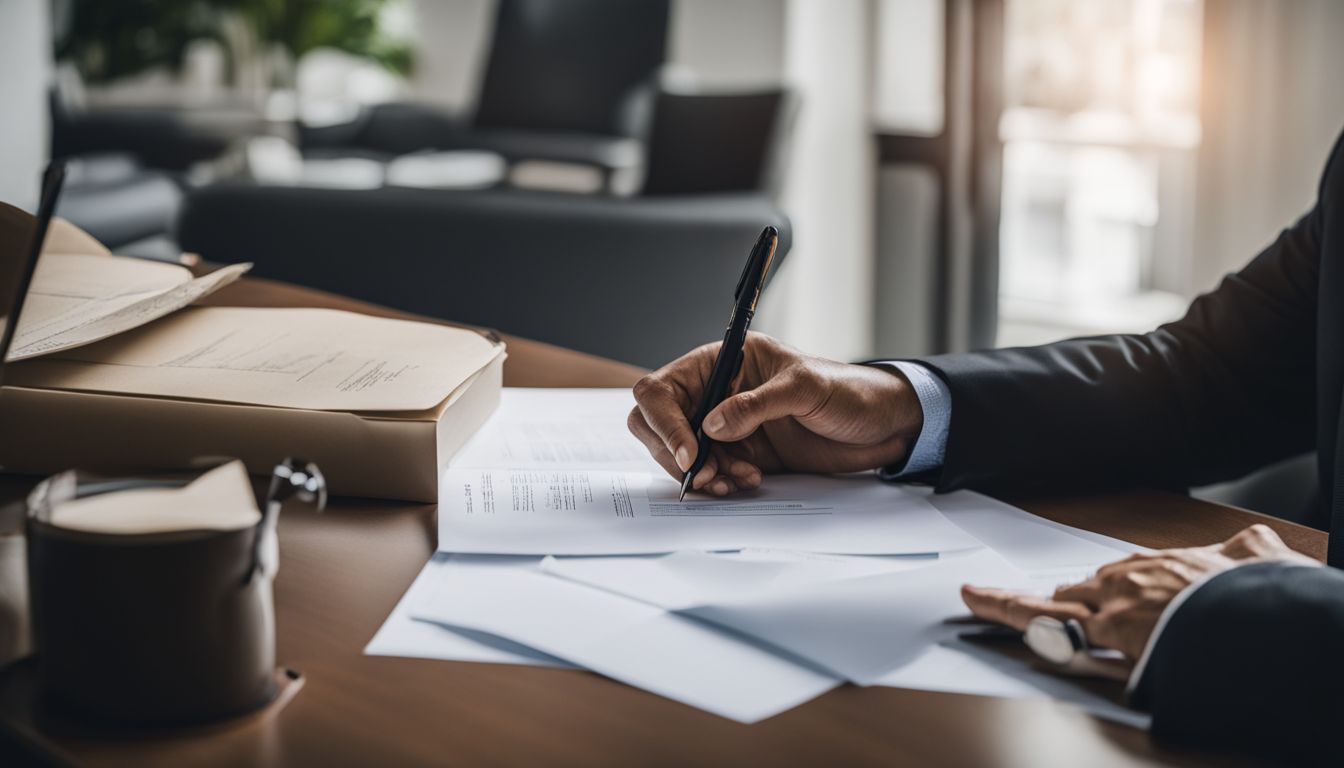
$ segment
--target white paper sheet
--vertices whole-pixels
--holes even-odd
[[[469,588],[488,589],[489,582],[499,570],[535,570],[540,559],[451,555],[438,553],[429,561],[363,651],[369,655],[477,662],[569,667],[567,663],[533,649],[496,636],[472,632],[412,618],[412,608],[435,591],[442,580],[454,580]]]
[[[963,490],[945,494],[933,494],[928,488],[910,488],[911,492],[927,499],[957,524],[1020,566],[1037,569],[1089,564],[1101,558],[1112,557],[1116,551],[1130,552],[1147,551],[1143,547],[1126,541],[1048,520],[991,497],[973,491]]]
[[[417,618],[502,636],[612,678],[747,724],[765,719],[807,701],[839,684],[836,679],[807,665],[770,653],[725,631],[640,602],[531,571],[502,569],[480,584],[454,579],[438,579],[438,591],[411,612]]]
[[[544,571],[633,596],[672,609],[685,609],[714,600],[726,603],[739,602],[767,589],[791,589],[799,583],[833,581],[857,574],[857,569],[876,570],[918,567],[928,560],[821,556],[792,553],[738,553],[686,553],[644,558],[547,558],[541,566]],[[1151,718],[1069,677],[1057,675],[1014,654],[958,639],[957,634],[975,627],[947,624],[929,627],[928,633],[903,666],[871,680],[872,684],[979,695],[1026,698],[1049,697],[1076,705],[1099,717],[1146,729]],[[950,519],[998,549],[1013,565],[1026,572],[1028,580],[1015,586],[1047,592],[1058,583],[1082,578],[1103,564],[1143,549],[1130,543],[1054,523],[971,491],[932,497]],[[951,579],[1011,587],[989,573],[966,571]],[[957,598],[954,613],[967,614]],[[794,557],[817,564],[789,564]]]
[[[772,551],[749,550],[735,553],[678,553],[662,556],[549,559],[628,579],[627,592],[640,585],[639,593],[651,603],[686,604],[724,587],[725,578],[743,583],[740,589],[724,589],[725,600],[766,588],[784,589],[806,580],[832,581],[879,570],[889,572],[929,565],[931,558],[869,558]],[[992,696],[1023,698],[1048,697],[1078,706],[1095,715],[1136,727],[1147,727],[1149,718],[1069,678],[1058,676],[1008,653],[956,639],[968,626],[949,623],[931,631],[904,666],[873,681],[877,685]],[[470,661],[542,665],[567,663],[525,644],[530,633],[501,636],[507,628],[498,626],[493,632],[455,628],[411,618],[412,608],[432,593],[439,581],[452,581],[458,589],[478,591],[488,597],[496,589],[495,574],[507,570],[533,573],[541,559],[438,554],[425,568],[365,651],[370,654]],[[558,627],[533,626],[531,632],[566,644],[565,629],[581,622],[555,622]],[[639,663],[625,658],[622,673],[635,675],[626,682],[641,685]],[[436,621],[452,624],[463,622],[464,616],[441,615]],[[586,667],[587,652],[569,660]],[[527,622],[526,612],[513,618]]]
[[[992,498],[968,490],[936,495],[914,488],[915,493],[928,493],[929,500],[952,521],[1029,575],[1033,592],[1048,593],[1057,585],[1084,580],[1100,566],[1146,548],[1125,541],[1050,521]],[[1021,698],[1049,697],[1076,705],[1096,716],[1138,728],[1148,728],[1152,717],[1125,706],[1116,699],[1095,692],[1075,679],[1053,673],[1037,663],[956,637],[967,628],[950,625],[944,628],[939,639],[901,669],[883,676],[876,684],[905,688]]]
[[[678,609],[681,613],[730,628],[815,663],[854,683],[868,685],[908,662],[940,636],[945,620],[966,613],[958,588],[968,580],[1022,587],[1026,577],[989,549],[949,556],[918,567],[849,578],[828,579],[812,583],[790,583],[759,587],[752,592],[715,596],[710,584],[705,584],[701,603]],[[548,559],[542,569],[551,574],[581,580],[609,591],[631,594],[647,600],[651,595],[638,578],[626,578],[611,568],[578,561]]]
[[[906,489],[877,482],[868,474],[842,477],[772,476],[760,491],[724,499],[693,493],[683,504],[676,501],[678,487],[624,426],[635,401],[628,389],[571,389],[545,390],[505,388],[498,411],[456,457],[441,483],[440,549],[468,553],[604,555],[759,547],[847,553],[882,554],[930,553],[979,546],[976,540],[948,522],[930,505]]]
[[[565,469],[662,472],[647,450],[626,428],[626,417],[635,404],[629,388],[562,389],[504,388],[495,414],[459,452],[452,462],[453,468],[474,467],[533,469]]]
[[[669,555],[548,559],[546,567],[567,563],[606,593],[535,573],[537,559],[437,555],[371,643],[367,652],[521,663],[564,656],[567,661],[735,719],[750,720],[806,700],[835,682],[790,672],[782,693],[776,680],[762,700],[742,701],[727,680],[707,680],[700,675],[725,668],[726,659],[746,659],[750,670],[761,671],[781,663],[816,676],[815,670],[696,620],[657,610],[657,604],[686,610],[713,600],[730,605],[769,591],[799,591],[813,629],[828,627],[824,612],[839,609],[817,596],[844,580],[862,582],[930,564],[930,557],[856,557],[791,551],[817,548],[814,542],[728,552],[679,551]],[[634,403],[627,390],[505,390],[497,415],[460,453],[454,469],[593,470],[620,473],[647,471],[655,480],[664,476],[626,429],[623,420]],[[843,666],[873,684],[995,696],[1022,697],[1048,696],[1078,705],[1101,717],[1145,728],[1148,718],[1078,684],[1009,655],[956,638],[964,624],[926,624],[918,637],[894,654],[904,661],[897,670],[872,675],[893,653],[876,642]],[[1026,575],[1026,583],[1045,589],[1140,548],[1127,543],[1054,523],[969,491],[933,497],[926,489],[899,489],[856,476],[866,487],[931,501],[974,544],[988,544]],[[939,611],[965,615],[955,588],[964,579],[1010,586],[1001,575],[972,569],[932,576],[949,582],[936,596]],[[832,628],[789,639],[800,648],[829,643],[837,633],[859,634],[854,625],[838,631]],[[689,661],[677,643],[700,649],[703,630],[714,632],[704,649],[728,642],[729,655],[692,653]],[[557,493],[560,507],[573,502],[575,481],[567,494],[544,487],[541,501],[533,494],[532,508],[546,509],[548,493]],[[418,605],[440,581],[450,585],[449,599]],[[863,593],[863,599],[900,600],[900,590],[883,587]],[[535,534],[548,542],[573,533],[552,524]],[[881,628],[897,614],[875,611],[864,620]],[[432,576],[435,563],[453,564],[453,578]],[[751,622],[793,606],[781,603],[751,617]],[[638,596],[644,605],[612,595],[612,586]],[[409,618],[413,613],[460,630]],[[787,486],[791,478],[770,477],[769,484]],[[561,593],[547,580],[572,589]],[[677,547],[696,551],[721,547]],[[548,544],[539,551],[562,551]],[[461,625],[476,627],[463,635]]]
[[[708,603],[839,580],[919,568],[937,562],[937,555],[870,557],[818,554],[780,550],[749,549],[729,552],[700,552],[686,551],[654,556],[558,558],[548,557],[541,562],[541,571],[597,588],[610,591],[670,610],[684,610]]]
[[[952,522],[1034,578],[1051,587],[1085,579],[1100,566],[1134,553],[1148,550],[1132,543],[1050,521],[979,493],[963,491],[939,495],[928,493],[927,489],[911,489],[912,493],[925,497]]]
[[[934,507],[902,488],[881,483],[866,475],[836,476],[793,475],[773,477],[758,490],[721,500],[697,494],[677,503],[678,484],[669,477],[636,472],[480,468],[447,470],[440,483],[439,546],[442,551],[505,554],[606,555],[757,547],[851,554],[909,554],[957,550],[980,546],[978,541],[947,521]]]
[[[1144,730],[1151,725],[1151,715],[1123,706],[1117,686],[1112,686],[1116,694],[1114,698],[1092,690],[1087,682],[1050,671],[1040,662],[988,646],[979,645],[956,638],[956,633],[967,628],[953,625],[942,628],[942,637],[921,650],[918,655],[903,667],[879,678],[874,684],[882,686],[1008,698],[1049,698],[1078,707],[1097,717]]]
[[[251,268],[251,263],[229,265],[194,280],[185,266],[107,255],[71,255],[44,252],[30,287],[11,350],[6,360],[15,361],[77,348],[141,326],[176,311],[236,280]]]

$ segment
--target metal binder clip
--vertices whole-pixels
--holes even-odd
[[[313,504],[319,513],[326,507],[327,489],[324,477],[316,464],[292,457],[287,458],[275,467],[264,504],[263,517],[253,542],[252,557],[252,567],[248,572],[248,580],[262,570],[262,542],[274,528],[275,521],[283,504],[291,498]]]

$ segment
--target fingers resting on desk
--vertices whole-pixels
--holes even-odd
[[[1270,560],[1290,560],[1307,564],[1320,564],[1292,550],[1267,526],[1255,525],[1220,543],[1207,546],[1163,550],[1151,553],[1138,553],[1101,567],[1093,577],[1076,584],[1059,587],[1050,598],[983,587],[963,586],[962,599],[977,616],[1023,630],[1033,617],[1041,615],[1080,621],[1092,645],[1118,650],[1132,662],[1141,656],[1164,610],[1181,592],[1205,578],[1247,562]]]

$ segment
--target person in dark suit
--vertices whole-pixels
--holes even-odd
[[[939,491],[1143,485],[1177,489],[1227,480],[1286,457],[1318,450],[1321,505],[1312,523],[1332,531],[1327,567],[1290,550],[1265,526],[1256,526],[1219,545],[1133,556],[1045,599],[971,586],[962,591],[968,606],[980,616],[1021,628],[1036,615],[1079,620],[1092,643],[1122,651],[1133,667],[1129,688],[1133,703],[1152,710],[1154,735],[1168,740],[1246,749],[1276,756],[1344,764],[1344,741],[1333,730],[1344,723],[1344,533],[1344,203],[1343,136],[1326,166],[1315,206],[1242,269],[1193,302],[1184,318],[1146,334],[1073,339],[1043,346],[937,356],[915,361],[849,365],[804,355],[766,336],[752,334],[735,394],[708,415],[703,426],[718,443],[692,486],[717,496],[757,487],[768,473],[876,470],[887,479],[926,479]],[[717,344],[699,348],[639,381],[629,426],[674,477],[691,465],[697,446],[687,420],[714,360]]]

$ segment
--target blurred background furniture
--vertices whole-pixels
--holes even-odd
[[[522,187],[534,186],[524,172],[540,159],[558,168],[568,165],[598,170],[598,182],[576,190],[652,196],[754,191],[776,199],[783,183],[790,134],[798,106],[797,95],[781,86],[705,91],[687,85],[661,86],[648,85],[643,129],[638,136],[616,138],[574,133],[453,133],[448,116],[410,104],[388,104],[369,109],[358,132],[339,140],[335,132],[327,134],[325,144],[303,150],[303,159],[310,164],[355,159],[400,165],[405,177],[417,177],[416,165],[451,164],[453,156],[487,153],[503,158],[506,166],[497,182]],[[610,175],[618,170],[630,173],[624,189],[613,189]],[[258,179],[269,174],[255,169]]]
[[[463,111],[396,98],[400,87],[348,52],[313,49],[293,65],[293,93],[284,89],[287,67],[278,51],[256,59],[279,86],[255,91],[252,121],[224,118],[220,99],[163,109],[148,97],[122,109],[87,109],[80,80],[68,66],[51,98],[54,151],[78,162],[61,212],[121,253],[168,258],[185,249],[217,262],[253,261],[256,274],[321,288],[409,311],[483,325],[652,367],[721,335],[726,303],[748,250],[764,224],[776,225],[786,234],[780,256],[789,249],[789,220],[777,206],[797,96],[775,83],[702,89],[666,70],[672,0],[497,0],[477,96]],[[218,29],[227,37],[240,20],[250,22],[254,43],[229,46],[235,56],[273,38],[295,56],[304,51],[303,15],[233,17],[219,5]],[[76,20],[68,49],[100,52],[85,20]],[[173,45],[202,47],[183,61],[210,64],[209,45],[178,41]],[[360,23],[333,11],[330,23]],[[360,93],[382,100],[358,107]],[[77,8],[103,19],[105,8]]]
[[[72,65],[58,68],[48,93],[51,157],[67,161],[68,175],[57,213],[82,227],[119,254],[174,261],[180,254],[171,232],[187,185],[188,172],[221,159],[233,146],[268,129],[260,113],[243,105],[198,105],[188,108],[167,105],[89,106],[81,76]]]
[[[298,283],[412,312],[484,326],[644,366],[658,366],[694,346],[721,338],[733,289],[749,249],[765,224],[775,225],[784,233],[775,269],[784,261],[790,230],[785,215],[759,194],[624,198],[502,190],[456,191],[387,187],[369,190],[339,190],[224,183],[202,189],[189,196],[177,228],[182,247],[217,262],[254,261],[254,275]]]
[[[742,92],[701,93],[663,88],[656,95],[647,145],[641,194],[651,196],[727,192],[760,191],[774,198],[779,195],[784,175],[784,165],[789,138],[797,108],[797,97],[785,87]]]
[[[638,146],[632,140],[641,133],[648,94],[664,61],[670,9],[669,0],[568,0],[560,6],[552,0],[499,0],[485,72],[473,113],[469,118],[443,109],[412,103],[387,103],[369,107],[349,123],[315,128],[300,127],[300,146],[305,153],[326,155],[351,150],[397,155],[428,149],[483,149],[496,152],[510,161],[539,160],[591,165],[607,175],[638,162]]]
[[[744,92],[703,94],[659,89],[653,101],[650,132],[641,154],[644,181],[637,197],[537,192],[504,183],[502,156],[479,150],[409,153],[382,163],[376,155],[288,157],[290,175],[251,172],[252,179],[211,185],[190,192],[176,230],[182,247],[217,262],[255,261],[254,274],[321,288],[403,310],[482,325],[653,368],[722,333],[725,303],[752,242],[766,223],[786,232],[777,266],[788,249],[788,218],[774,203],[794,105],[790,91],[777,87]],[[328,177],[314,178],[313,169],[332,162]],[[348,183],[340,183],[340,164],[351,164]]]
[[[231,138],[212,129],[209,116],[190,113],[172,109],[139,107],[123,108],[73,109],[62,104],[54,91],[51,102],[52,156],[58,158],[115,152],[131,155],[148,167],[172,171],[185,171],[195,163],[216,158],[225,153]]]
[[[123,154],[81,155],[67,162],[67,176],[57,208],[57,215],[74,222],[116,253],[175,262],[182,253],[171,235],[184,193],[177,180],[165,171],[142,168],[131,156]]]
[[[73,67],[66,66],[59,69],[49,92],[52,158],[70,158],[88,155],[124,154],[148,168],[177,172],[187,171],[193,164],[221,157],[234,140],[251,132],[261,119],[256,111],[240,108],[186,109],[163,105],[93,106],[88,105],[82,78]]]

